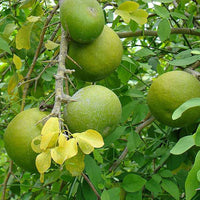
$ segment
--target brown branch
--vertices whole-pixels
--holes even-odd
[[[60,117],[61,113],[61,103],[63,102],[67,102],[71,101],[71,97],[70,96],[65,94],[63,90],[63,81],[66,77],[65,78],[65,74],[68,74],[74,72],[74,70],[67,70],[65,67],[65,59],[66,59],[68,44],[67,46],[66,34],[63,28],[61,28],[61,41],[60,46],[59,63],[57,73],[55,76],[56,81],[55,88],[55,101],[54,106],[52,110],[51,115],[57,116]]]
[[[146,30],[142,31],[144,30],[138,30],[140,31],[132,32],[131,31],[125,32],[117,32],[118,36],[121,38],[133,37],[142,36],[158,36],[157,31]],[[186,34],[191,35],[200,36],[200,32],[196,29],[184,28],[172,28],[171,30],[171,34]]]
[[[6,196],[5,198],[6,194],[7,184],[11,175],[12,175],[13,161],[10,162],[9,170],[3,184],[3,185],[2,200],[6,200]]]
[[[101,198],[94,186],[89,179],[84,173],[81,174],[83,177],[87,182],[97,197],[98,200],[102,199]]]
[[[49,16],[47,18],[44,26],[40,35],[40,40],[34,56],[32,63],[28,72],[26,76],[27,81],[29,79],[30,79],[31,74],[34,68],[40,53],[41,48],[43,44],[44,38],[47,28],[48,25],[53,17],[54,13],[55,13],[59,6],[58,3],[51,12]],[[24,110],[26,96],[28,91],[29,85],[29,83],[27,83],[24,87],[23,92],[21,108],[21,110]]]

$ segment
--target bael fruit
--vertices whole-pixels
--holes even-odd
[[[105,25],[103,31],[99,37],[93,42],[89,44],[78,44],[72,41],[69,45],[69,53],[68,51],[69,56],[75,60],[82,68],[78,67],[75,63],[68,59],[67,60],[67,68],[73,69],[77,70],[73,74],[78,78],[84,81],[89,81],[94,82],[103,79],[115,70],[120,64],[122,58],[123,50],[121,41],[116,33],[112,29]]]
[[[70,131],[74,133],[77,132],[81,132],[85,131],[89,129],[93,129],[101,133],[104,137],[110,134],[116,127],[120,120],[121,116],[121,104],[117,96],[109,89],[105,87],[98,85],[93,85],[82,88],[71,97],[75,100],[75,102],[71,102],[67,104],[64,114],[64,119],[69,128]]]
[[[186,126],[195,122],[200,118],[200,107],[195,107],[190,109],[184,112],[180,118],[176,120],[172,120],[172,115],[175,110],[182,104],[186,101],[192,98],[200,97],[200,82],[193,76],[186,72],[180,71],[172,71],[163,74],[154,80],[149,90],[147,98],[147,102],[150,110],[156,119],[164,124],[174,127],[181,127]]]
[[[88,43],[92,41],[98,37],[101,33],[103,29],[105,23],[104,14],[102,9],[99,4],[96,0],[64,0],[61,5],[60,10],[60,17],[61,23],[63,27],[69,34],[72,39],[73,40],[79,43]]]
[[[9,124],[5,132],[4,137],[4,142],[6,150],[10,158],[20,167],[30,172],[37,171],[35,165],[35,159],[37,155],[32,149],[31,147],[31,143],[32,139],[39,135],[41,131],[42,127],[42,123],[37,124],[38,121],[47,116],[46,113],[40,111],[36,108],[32,108],[34,109],[29,109],[21,112],[16,116],[14,118]]]

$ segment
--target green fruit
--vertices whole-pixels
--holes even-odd
[[[93,129],[101,133],[104,137],[110,134],[116,127],[121,117],[121,104],[117,96],[112,91],[105,87],[98,85],[93,85],[82,88],[71,97],[75,100],[75,102],[71,102],[67,104],[64,114],[64,119],[69,128],[70,131],[74,133],[77,132],[81,132],[85,131],[89,129]]]
[[[183,113],[183,114],[180,118],[176,120],[172,120],[172,115],[175,110],[182,104],[186,101],[192,98],[200,97],[200,82],[194,77],[188,73],[181,71],[172,71],[163,74],[153,81],[148,93],[147,100],[148,105],[152,113],[156,119],[164,124],[174,127],[181,127],[186,126],[195,122],[200,118],[200,108],[198,107],[192,108]]]
[[[120,64],[122,58],[123,50],[121,41],[116,33],[112,29],[107,26],[104,26],[104,29],[100,36],[93,42],[89,44],[78,44],[72,41],[69,46],[69,53],[68,51],[69,56],[79,64],[82,68],[78,67],[75,63],[68,59],[67,60],[67,68],[73,69],[77,70],[73,74],[78,78],[85,81],[89,81],[94,82],[103,79],[114,71]]]
[[[98,37],[101,33],[103,29],[105,23],[104,14],[102,9],[99,4],[96,0],[64,0],[60,8],[60,17],[61,23],[63,27],[69,34],[72,39],[77,42],[82,43],[88,43],[92,41]]]
[[[26,170],[27,171],[32,171],[30,172],[36,171],[35,163],[35,159],[37,155],[32,149],[31,147],[31,143],[32,139],[39,135],[41,131],[42,127],[41,123],[37,124],[38,121],[47,116],[46,113],[40,111],[36,108],[32,108],[34,109],[29,109],[21,112],[16,116],[14,118],[9,124],[5,132],[4,137],[4,141],[6,150],[10,158],[20,167]]]

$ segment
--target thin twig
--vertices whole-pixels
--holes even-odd
[[[87,182],[97,197],[98,200],[102,199],[101,198],[94,186],[89,179],[84,173],[81,174],[83,177]]]
[[[50,14],[47,18],[44,26],[40,35],[40,40],[34,56],[32,63],[26,76],[27,81],[29,79],[30,79],[31,74],[34,68],[40,53],[41,48],[43,44],[44,38],[47,28],[47,26],[50,22],[53,17],[54,13],[55,13],[59,6],[58,3],[51,12]],[[21,111],[24,110],[26,96],[28,91],[29,85],[29,83],[27,83],[24,87],[23,92],[21,108]]]
[[[121,32],[117,32],[118,36],[121,38],[133,37],[142,36],[158,36],[157,31],[145,30],[138,30],[140,31],[131,32],[133,31]],[[182,34],[193,35],[200,36],[200,32],[196,29],[184,28],[172,28],[171,30],[171,34]]]
[[[6,196],[5,198],[6,194],[7,184],[11,175],[12,175],[13,161],[10,162],[9,170],[3,184],[3,191],[2,196],[2,200],[6,200]]]

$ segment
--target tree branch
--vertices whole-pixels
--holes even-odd
[[[27,81],[29,79],[30,79],[31,74],[34,68],[40,53],[40,51],[42,47],[44,39],[45,34],[47,29],[47,27],[53,17],[54,13],[55,13],[59,6],[58,3],[51,12],[49,16],[48,16],[44,26],[40,35],[40,40],[34,56],[32,63],[26,76]],[[23,92],[21,108],[21,111],[24,110],[26,96],[28,91],[29,85],[29,83],[27,83],[24,87]]]
[[[68,47],[67,45],[66,34],[63,28],[61,28],[61,38],[60,49],[59,60],[59,64],[58,68],[57,73],[55,76],[56,81],[55,88],[55,101],[54,106],[52,110],[51,115],[57,116],[60,117],[61,113],[61,103],[64,102],[68,102],[72,100],[70,96],[65,94],[64,95],[63,86],[63,81],[66,77],[65,78],[65,74],[68,74],[74,72],[74,70],[67,70],[65,67],[65,61],[67,53],[67,49]]]
[[[146,30],[142,31],[144,30],[138,30],[140,31],[132,32],[131,31],[125,32],[117,32],[118,36],[121,38],[133,37],[142,36],[158,36],[157,31]],[[184,34],[200,36],[200,32],[196,29],[182,28],[172,28],[171,30],[171,34]]]
[[[12,175],[13,161],[10,162],[9,170],[3,184],[3,190],[2,194],[3,192],[2,196],[2,200],[6,200],[6,196],[5,198],[6,192],[7,184],[11,175]]]
[[[94,186],[89,179],[84,173],[81,174],[83,177],[87,182],[91,188],[94,192],[97,197],[98,200],[102,199],[101,198],[97,191],[96,190]]]

